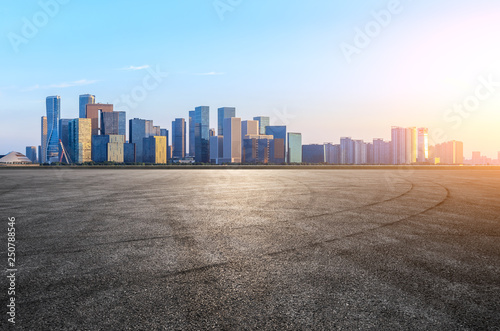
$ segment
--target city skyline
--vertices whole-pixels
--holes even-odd
[[[0,41],[4,50],[3,60],[9,63],[0,79],[0,112],[7,115],[0,128],[0,153],[5,154],[13,150],[23,152],[25,147],[36,143],[40,134],[40,122],[25,120],[39,116],[47,95],[61,95],[61,118],[79,118],[79,95],[86,93],[95,96],[96,102],[114,104],[116,110],[127,111],[127,118],[151,118],[164,128],[175,118],[187,118],[186,112],[196,105],[204,104],[214,109],[226,105],[237,107],[241,119],[251,119],[257,114],[270,116],[273,125],[286,125],[291,132],[301,132],[304,144],[331,142],[338,143],[341,136],[352,136],[366,141],[374,137],[390,140],[390,127],[395,125],[425,127],[445,138],[435,139],[434,144],[454,140],[465,141],[464,154],[469,159],[476,150],[492,158],[497,158],[500,136],[495,126],[499,122],[500,88],[500,51],[491,41],[500,27],[500,4],[491,0],[473,2],[461,1],[440,3],[400,1],[397,9],[390,7],[391,1],[374,1],[368,4],[347,4],[321,0],[313,6],[305,2],[286,2],[242,1],[221,14],[210,1],[198,5],[183,3],[156,3],[154,7],[133,6],[133,0],[119,6],[91,1],[85,3],[61,2],[50,10],[35,2],[26,4],[4,3],[0,7],[7,15],[0,25],[4,37]],[[49,18],[25,37],[26,23],[44,15]],[[122,23],[118,18],[133,14],[145,25]],[[366,27],[375,26],[381,28],[361,46]],[[105,18],[117,29],[107,29],[95,23]],[[95,46],[82,50],[80,34]],[[91,17],[79,17],[87,6],[95,8]],[[217,113],[211,112],[210,127],[217,129]],[[106,49],[109,56],[102,57],[95,48]],[[16,44],[13,36],[25,38]],[[252,24],[257,16],[261,25]],[[134,95],[141,88],[147,93]]]

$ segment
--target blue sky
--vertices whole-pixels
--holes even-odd
[[[476,149],[494,158],[500,150],[500,85],[500,47],[497,40],[500,27],[500,2],[493,0],[463,1],[362,1],[230,0],[122,1],[118,2],[62,0],[21,1],[5,0],[0,3],[0,114],[0,155],[13,150],[24,152],[25,145],[40,145],[40,117],[45,114],[45,96],[60,95],[62,99],[62,118],[78,117],[78,94],[93,93],[98,102],[115,104],[116,110],[127,110],[127,118],[137,117],[154,120],[155,124],[169,129],[174,118],[187,116],[189,111],[200,105],[211,106],[211,127],[216,127],[216,107],[235,106],[239,117],[246,119],[259,115],[271,115],[275,124],[287,124],[289,131],[302,132],[304,143],[338,142],[342,135],[368,141],[375,137],[390,139],[390,125],[422,126],[438,132],[433,138],[435,142],[454,139],[464,141],[466,158]],[[478,87],[484,92],[479,104],[468,110],[456,110],[467,100],[473,100]],[[372,34],[356,45],[357,31]],[[357,52],[346,57],[345,47],[357,47]],[[133,97],[133,106],[122,101],[123,96]],[[150,79],[152,71],[162,73],[157,80]],[[33,24],[38,31],[27,31],[26,24]],[[491,91],[482,86],[487,80]],[[42,4],[52,4],[47,11]]]

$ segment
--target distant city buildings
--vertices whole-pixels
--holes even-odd
[[[446,164],[453,165],[472,164],[477,165],[500,164],[500,151],[497,160],[493,160],[477,152],[472,153],[472,159],[464,159],[462,141],[451,141],[430,146],[428,128],[391,126],[391,141],[385,141],[379,137],[367,142],[349,137],[341,137],[339,143],[303,144],[302,134],[297,132],[287,132],[287,126],[270,125],[270,117],[258,116],[248,121],[235,116],[237,110],[233,107],[217,108],[217,129],[210,129],[210,110],[208,106],[200,106],[188,112],[188,124],[184,118],[177,118],[172,122],[170,146],[169,130],[153,125],[153,121],[136,118],[129,120],[127,133],[126,111],[114,111],[112,104],[96,103],[95,96],[87,94],[80,96],[78,119],[61,118],[61,99],[58,95],[46,97],[46,116],[41,117],[41,140],[39,146],[26,146],[26,156],[34,162],[47,163],[84,163],[88,162],[143,163],[164,164],[168,162],[225,164],[234,163],[265,164],[295,164],[304,163],[319,164],[362,165],[371,164],[375,165]]]

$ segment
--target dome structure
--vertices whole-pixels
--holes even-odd
[[[32,161],[27,157],[23,154],[18,152],[12,151],[6,155],[1,158],[0,159],[0,164],[32,164]]]

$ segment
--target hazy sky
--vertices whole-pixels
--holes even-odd
[[[0,119],[0,155],[15,150],[23,152],[26,145],[40,145],[40,117],[45,115],[45,96],[60,95],[62,99],[62,118],[78,117],[78,95],[87,93],[94,94],[98,102],[115,104],[115,110],[127,110],[127,119],[137,117],[154,120],[154,124],[170,129],[173,118],[188,116],[188,111],[199,105],[211,106],[211,127],[216,127],[216,108],[224,106],[235,106],[238,116],[247,119],[260,115],[271,115],[275,124],[286,124],[289,131],[302,132],[304,143],[338,142],[341,135],[369,141],[375,137],[390,139],[390,126],[428,126],[436,142],[455,139],[464,141],[465,157],[470,158],[473,149],[495,158],[500,150],[500,0],[415,1],[253,0],[86,1],[66,0],[17,1],[4,0],[0,4]]]

